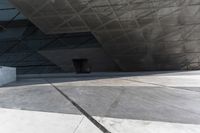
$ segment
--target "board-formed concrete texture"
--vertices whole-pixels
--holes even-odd
[[[57,131],[61,133],[63,132],[76,133],[85,133],[89,132],[100,133],[101,131],[97,126],[85,117],[81,111],[72,104],[70,100],[64,97],[53,87],[55,86],[61,90],[66,95],[108,130],[112,133],[200,133],[200,109],[198,108],[200,105],[200,71],[185,71],[181,72],[173,71],[166,71],[164,72],[110,73],[104,73],[77,75],[73,74],[59,75],[46,75],[31,77],[31,75],[27,76],[20,76],[18,80],[5,86],[0,89],[0,132],[11,133],[19,133],[36,132],[40,133],[53,132]]]
[[[121,0],[10,0],[23,14],[44,32],[48,34],[64,33],[83,32],[90,31],[102,45],[104,50],[110,57],[123,71],[144,70],[185,69],[200,69],[200,47],[199,43],[200,37],[200,23],[199,25],[200,17],[200,4],[199,0]]]
[[[16,68],[10,67],[8,67],[0,66],[0,86],[7,84],[11,82],[12,82],[16,81]]]

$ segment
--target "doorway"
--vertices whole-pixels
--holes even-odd
[[[75,59],[71,60],[73,61],[73,64],[75,68],[76,73],[90,73],[91,72],[91,68],[88,62],[88,59],[82,58],[80,59]]]

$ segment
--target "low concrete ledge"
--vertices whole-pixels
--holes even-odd
[[[8,67],[0,66],[0,86],[2,86],[11,82],[17,81],[16,80],[16,68]]]

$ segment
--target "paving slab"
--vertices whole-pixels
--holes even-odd
[[[0,108],[0,132],[7,133],[58,133],[56,132],[63,133],[90,133],[88,132],[95,133],[102,133],[98,128],[85,117],[82,115],[77,115],[57,113],[53,113],[33,111],[25,111],[13,109],[8,109]],[[200,125],[192,124],[172,123],[168,122],[152,121],[137,120],[129,119],[120,119],[116,118],[102,117],[94,116],[95,119],[104,126],[112,133],[200,133]]]
[[[43,79],[39,79],[35,80],[28,80],[28,82],[26,82],[27,80],[14,83],[9,86],[1,88],[0,91],[0,107],[7,108],[19,109],[24,110],[40,111],[49,112],[53,112],[71,114],[80,114],[80,112],[68,101],[57,92],[52,86],[48,84]],[[32,85],[29,84],[32,83]]]
[[[156,121],[174,122],[185,123],[200,124],[200,110],[196,107],[200,106],[200,93],[189,92],[185,93],[185,91],[181,92],[180,90],[162,90],[165,88],[156,87],[158,88],[152,87],[147,88],[139,87],[96,87],[94,88],[90,86],[86,87],[65,87],[61,86],[60,89],[72,99],[88,112],[92,115],[110,117],[116,118],[133,119]]]
[[[200,131],[200,125],[188,124],[172,123],[166,122],[162,122],[156,121],[158,122],[152,121],[137,120],[123,119],[110,118],[104,117],[105,118],[97,117],[95,118],[111,132],[114,133],[199,133]]]
[[[51,113],[46,112],[30,111],[24,111],[20,110],[6,109],[0,108],[0,132],[5,133],[67,133],[88,133],[86,132],[100,133],[99,129],[95,126],[86,118],[82,115],[73,115],[69,114]]]

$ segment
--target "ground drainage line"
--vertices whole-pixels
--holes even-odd
[[[71,105],[73,105],[86,117],[98,128],[104,133],[112,133],[109,131],[101,124],[96,120],[88,113],[81,107],[68,96],[57,87],[52,83],[47,80],[46,80],[51,86],[63,96],[69,101],[73,104]]]

